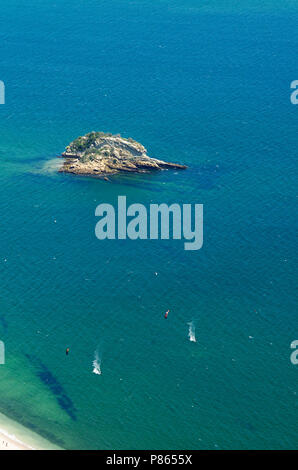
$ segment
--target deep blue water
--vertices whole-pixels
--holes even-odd
[[[6,366],[0,366],[0,411],[65,448],[174,449],[297,448],[297,367],[290,363],[290,343],[298,337],[296,284],[297,272],[296,174],[298,108],[290,103],[290,83],[297,78],[298,8],[295,1],[235,2],[180,0],[150,2],[146,0],[56,0],[13,0],[0,8],[0,78],[6,84],[6,104],[0,106],[1,208],[0,255],[0,337],[6,344]],[[181,241],[98,241],[94,235],[96,206],[101,202],[116,203],[117,195],[126,195],[130,203],[204,203],[204,247],[198,252],[185,252]],[[188,171],[113,178],[112,183],[50,172],[52,161],[73,138],[92,130],[103,130],[130,136],[143,143],[151,156],[187,164]],[[92,374],[92,363],[96,349],[101,357],[102,376]],[[195,323],[197,343],[188,340],[188,325],[191,321]],[[170,315],[166,322],[162,315],[169,307]],[[71,354],[65,357],[65,346],[70,346]]]

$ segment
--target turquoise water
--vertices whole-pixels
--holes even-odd
[[[1,54],[0,79],[6,83],[6,104],[0,107],[1,128],[0,337],[6,344],[6,366],[0,366],[0,411],[59,446],[74,449],[194,449],[297,448],[297,368],[290,363],[290,344],[298,336],[295,290],[296,269],[295,168],[298,139],[297,130],[298,108],[290,104],[290,83],[297,78],[298,5],[296,1],[254,1],[134,0],[83,0],[33,1],[12,0],[1,8],[0,22]],[[95,238],[95,207],[101,202],[116,203],[117,195],[126,195],[129,202],[204,203],[204,248],[198,252],[185,252],[181,241],[100,241]],[[58,174],[52,168],[53,160],[72,139],[91,130],[111,131],[141,141],[152,156],[189,165],[187,172],[164,172],[153,175],[118,177],[109,182]],[[101,358],[102,375],[92,374],[92,362],[97,349]],[[188,322],[195,324],[197,343],[188,341]],[[168,308],[171,312],[166,322],[162,315]],[[65,346],[70,346],[71,354],[65,357]]]

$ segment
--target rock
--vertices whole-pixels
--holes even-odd
[[[62,172],[99,177],[120,173],[141,173],[166,169],[186,169],[187,167],[183,165],[167,162],[149,157],[144,146],[132,139],[127,139],[117,135],[108,134],[101,132],[91,132],[82,137],[77,138],[67,146],[62,156],[65,160],[59,171]]]

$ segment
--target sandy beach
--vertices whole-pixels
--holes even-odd
[[[0,451],[3,450],[61,450],[61,448],[45,439],[41,436],[37,434],[30,429],[0,413]]]
[[[16,437],[1,429],[0,430],[0,450],[35,450],[34,448],[22,442],[16,438]]]

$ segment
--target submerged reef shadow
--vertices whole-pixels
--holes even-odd
[[[36,367],[37,371],[37,375],[40,379],[51,391],[54,394],[59,405],[68,415],[72,420],[77,421],[76,410],[72,401],[68,396],[65,391],[63,387],[54,376],[44,363],[37,358],[28,354],[25,355],[31,363]]]

